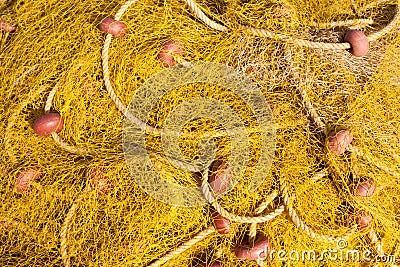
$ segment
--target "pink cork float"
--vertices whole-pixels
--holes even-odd
[[[373,196],[376,190],[376,185],[373,179],[369,179],[365,181],[360,183],[356,188],[355,191],[355,195],[358,197],[364,197],[364,198]]]
[[[366,211],[360,211],[356,213],[354,217],[355,222],[357,223],[361,232],[367,232],[371,227],[373,222],[373,218],[371,214]]]
[[[34,123],[33,128],[36,134],[40,136],[49,136],[53,133],[58,133],[63,129],[64,125],[64,121],[62,117],[57,113],[48,113],[37,119]]]
[[[123,37],[126,33],[127,28],[125,24],[114,19],[110,18],[107,18],[103,19],[99,26],[100,30],[101,30],[106,33],[110,34],[116,37]]]
[[[354,56],[359,57],[365,56],[368,54],[369,48],[369,43],[368,39],[364,33],[362,31],[358,30],[351,30],[346,33],[346,34],[344,38],[344,41],[350,43],[352,48],[348,51]]]
[[[329,135],[327,142],[327,146],[330,152],[337,155],[343,154],[349,146],[353,140],[353,135],[350,130],[339,130],[341,131],[334,132]]]
[[[18,173],[16,178],[15,181],[15,188],[16,192],[21,193],[23,193],[29,191],[31,186],[32,182],[39,180],[41,176],[41,173],[39,169],[34,167],[30,167],[25,169]]]
[[[11,24],[7,22],[2,19],[0,19],[0,30],[7,33],[12,33],[16,31],[16,26]]]
[[[162,48],[157,57],[165,68],[171,67],[177,64],[178,63],[178,59],[183,55],[184,47],[182,43],[178,40],[176,38],[165,43]]]
[[[224,162],[220,160],[215,160],[212,164],[210,168],[211,174],[209,178],[209,182],[211,187],[216,194],[222,194],[226,192],[231,187],[229,187],[232,177],[232,170],[227,163]]]

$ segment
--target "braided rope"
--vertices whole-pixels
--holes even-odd
[[[108,70],[108,50],[111,43],[111,34],[107,35],[103,51],[103,65],[104,79],[107,90],[119,110],[128,118],[136,123],[143,130],[149,133],[160,134],[161,130],[157,129],[146,124],[130,114],[116,95],[112,89]],[[84,193],[88,191],[88,186],[83,191],[74,202],[68,212],[60,232],[61,252],[63,261],[65,266],[70,266],[70,261],[67,251],[67,233],[73,218],[84,196]],[[225,217],[234,221],[256,224],[272,219],[283,212],[284,208],[283,205],[268,215],[257,217],[246,217],[233,215],[224,210],[216,201],[213,205],[220,214]],[[211,227],[202,231],[193,238],[151,265],[149,267],[159,266],[178,254],[182,253],[215,231],[216,230]],[[220,31],[227,31],[226,27],[218,24],[207,18],[192,0],[185,0],[192,3],[189,7],[197,15],[202,14],[203,20],[209,26]],[[74,153],[88,153],[89,150],[75,148],[70,146],[60,137],[56,133],[52,133],[54,140],[67,150]],[[379,38],[388,32],[394,27],[395,18],[389,25],[381,31],[369,36],[369,41],[374,40]],[[284,201],[294,222],[308,228],[310,233],[314,233],[303,223],[303,225],[298,218],[297,223],[294,209],[291,210],[291,206],[289,202],[289,198],[284,196]],[[283,35],[271,35],[267,32],[261,30],[243,26],[257,34],[265,35],[267,37],[282,39],[290,39]],[[118,20],[129,7],[138,0],[132,0],[126,2],[114,17]],[[49,113],[53,99],[58,87],[57,85],[50,93],[44,110]],[[300,45],[312,47],[307,43],[312,43],[317,48],[322,48],[320,43],[293,39]],[[7,130],[11,129],[15,122],[15,120],[21,110],[13,114],[10,118]],[[202,187],[204,195],[209,197],[209,200],[213,198],[208,185]],[[24,77],[38,67],[38,62],[32,69],[27,71],[22,78],[17,79],[12,86],[18,84]],[[267,200],[258,208],[257,213],[261,213],[269,205]],[[274,192],[270,197],[270,202],[278,195]],[[28,99],[22,103],[22,109],[28,104]],[[40,93],[36,92],[35,97],[45,90],[40,90]],[[324,50],[330,44],[324,44]],[[343,44],[344,49],[351,48]],[[207,196],[207,189],[210,194]]]
[[[391,31],[396,25],[399,19],[399,2],[400,4],[399,0],[396,7],[396,13],[394,17],[390,23],[384,28],[383,29],[368,36],[367,35],[367,39],[370,41],[374,41],[377,40]]]
[[[295,38],[282,34],[278,34],[264,29],[260,29],[248,26],[238,25],[239,29],[247,30],[256,35],[268,38],[278,39],[279,40],[293,43],[299,46],[311,48],[315,49],[336,50],[343,50],[350,49],[351,47],[350,43],[346,42],[342,43],[330,43],[316,42],[300,39]],[[197,17],[207,25],[212,28],[221,31],[228,31],[228,28],[214,21],[209,18],[204,14],[193,0],[184,0]],[[372,34],[366,37],[370,42],[375,41],[392,30],[397,22],[399,15],[398,8],[396,8],[396,13],[394,17],[390,23],[384,28],[375,33]]]
[[[179,246],[178,248],[173,251],[170,252],[164,256],[160,259],[149,265],[147,266],[150,267],[158,267],[162,265],[173,258],[174,257],[180,254],[181,254],[196,244],[204,239],[211,234],[216,232],[215,228],[214,227],[210,227],[206,229],[198,233],[198,234],[188,241]]]
[[[62,148],[71,153],[80,154],[94,154],[95,152],[91,150],[80,148],[78,148],[71,146],[66,142],[56,133],[52,133],[52,136],[55,142],[59,144]]]
[[[288,188],[286,180],[284,175],[281,175],[280,183],[281,187],[281,193],[283,197],[283,201],[286,208],[288,212],[290,218],[295,225],[306,233],[311,237],[317,240],[325,241],[330,242],[335,242],[339,240],[345,240],[349,238],[356,230],[358,226],[354,225],[351,230],[343,236],[339,237],[316,234],[305,222],[301,220],[291,202],[291,198],[288,193]],[[296,198],[292,197],[293,201]]]
[[[50,92],[46,101],[44,110],[46,114],[47,113],[50,112],[54,98],[55,95],[59,87],[59,82]]]
[[[315,125],[326,135],[328,134],[326,125],[325,124],[314,107],[310,100],[306,90],[304,87],[304,83],[299,74],[297,70],[298,70],[298,66],[294,66],[294,62],[291,62],[292,56],[290,52],[289,51],[285,51],[285,59],[288,65],[292,71],[291,70],[291,75],[296,84],[296,88],[299,93],[303,106],[308,114],[311,118]]]
[[[322,121],[321,117],[320,117],[310,101],[306,90],[302,87],[302,83],[298,73],[294,71],[293,75],[299,86],[297,86],[303,105],[313,121],[319,128],[323,130],[324,134],[327,135],[328,133],[326,125]],[[367,155],[358,148],[350,144],[347,149],[349,151],[356,155],[361,157],[365,157],[369,162],[375,164],[379,168],[396,177],[400,177],[399,173],[393,169],[387,166],[383,163],[377,159],[373,159]],[[398,155],[394,153],[393,157],[397,160]]]
[[[268,206],[278,195],[278,192],[274,190],[256,209],[256,214],[261,214]],[[249,237],[250,243],[253,243],[256,237],[257,231],[257,227],[258,223],[251,223],[250,226],[249,233]]]
[[[329,241],[338,240],[338,237],[332,237],[328,236],[318,235],[314,232],[300,219],[295,210],[292,206],[289,199],[290,199],[287,193],[286,182],[282,180],[282,194],[284,198],[284,202],[288,209],[289,215],[294,223],[301,229],[311,236],[311,237]],[[323,129],[323,131],[327,136],[327,129],[310,101],[306,91],[302,86],[298,73],[294,71],[293,77],[298,81],[299,86],[297,86],[299,92],[304,106],[310,115],[311,118],[318,127]],[[394,170],[388,167],[379,161],[373,160],[357,148],[355,146],[349,145],[348,149],[351,153],[354,158],[354,155],[363,156],[380,168],[396,176],[398,175]],[[374,230],[373,229],[368,233],[372,243],[375,245],[379,255],[384,255],[382,241],[383,240],[379,241]],[[322,172],[315,174],[312,180],[316,181],[315,180],[323,177],[329,174],[329,171],[322,171]],[[348,238],[356,229],[355,225],[351,231],[342,238]],[[385,27],[388,28],[393,27],[396,20],[394,19],[391,23],[391,27]],[[355,174],[353,170],[352,174],[355,178]],[[395,154],[394,157],[396,159],[397,154]],[[398,6],[396,11],[398,14]]]
[[[193,0],[184,0],[188,5],[190,10],[201,20],[207,25],[212,28],[216,30],[224,32],[229,30],[228,29],[228,28],[212,20],[205,15],[198,6]]]
[[[162,132],[160,130],[150,126],[136,117],[131,114],[115,93],[112,86],[110,79],[109,66],[109,60],[108,62],[109,54],[109,49],[111,44],[112,38],[112,34],[107,34],[104,44],[102,52],[102,59],[103,77],[106,89],[110,97],[113,101],[120,112],[127,118],[138,126],[143,131],[154,134],[158,135]],[[118,10],[115,16],[115,20],[119,20],[126,11],[130,6],[139,0],[129,0]]]
[[[326,127],[325,123],[322,122],[322,120],[318,114],[316,110],[312,104],[310,100],[306,90],[303,87],[301,83],[297,86],[297,88],[299,93],[301,97],[303,105],[316,126],[321,129],[324,134],[327,135],[328,133],[327,127]]]
[[[228,28],[214,21],[207,17],[193,0],[184,0],[188,5],[190,10],[201,20],[207,25],[216,30],[221,31],[228,31]],[[314,27],[327,28],[342,27],[358,25],[360,26],[373,24],[373,19],[355,19],[353,20],[339,21],[335,22],[325,23],[313,23]],[[391,0],[380,0],[376,5],[379,5],[383,3],[390,2],[394,2]],[[369,9],[375,6],[375,2],[371,4],[367,5],[365,9]],[[352,0],[353,4],[354,6],[354,0]]]
[[[63,223],[61,228],[60,235],[60,250],[63,262],[65,267],[70,267],[70,259],[68,255],[68,246],[67,242],[68,232],[70,227],[72,223],[72,220],[83,199],[86,194],[90,189],[87,185],[75,200],[73,204],[69,210]]]
[[[122,102],[115,92],[111,83],[110,77],[109,64],[109,51],[111,44],[113,35],[107,34],[104,44],[102,52],[102,58],[103,78],[107,92],[119,111],[128,119],[132,122],[136,124],[141,130],[149,134],[156,135],[160,135],[163,133],[163,129],[159,129],[151,126],[142,121],[131,113]],[[120,20],[122,16],[130,6],[139,0],[128,0],[117,12],[114,18],[116,20]],[[205,136],[212,137],[227,136],[226,132],[221,131],[214,134]],[[198,12],[201,11],[197,8],[194,9]]]
[[[152,264],[148,265],[148,267],[158,267],[162,265],[176,256],[184,252],[196,244],[201,241],[209,235],[216,232],[215,227],[209,227],[199,233],[194,237],[188,241],[181,245],[175,250],[170,252]],[[224,217],[233,221],[248,223],[251,223],[251,227],[255,228],[255,230],[250,230],[250,237],[254,235],[253,240],[256,235],[256,225],[260,222],[265,222],[263,221],[257,220],[257,217],[244,217],[233,215],[228,213],[228,215],[220,210],[215,209]],[[279,194],[275,191],[268,196],[266,200],[262,202],[256,210],[256,213],[259,214],[263,212],[268,206]],[[243,221],[233,220],[238,217],[242,218],[241,219],[245,218],[249,221]],[[281,212],[275,216],[283,213]],[[232,217],[229,216],[234,216]]]
[[[306,90],[302,87],[302,83],[297,72],[294,72],[293,76],[298,83],[297,87],[301,97],[301,99],[306,110],[315,124],[322,129],[325,135],[328,134],[326,125],[322,121],[321,117],[320,117],[310,101]],[[358,148],[350,144],[347,149],[349,151],[359,156],[367,159],[371,163],[375,165],[379,168],[392,175],[396,177],[400,177],[400,174],[394,169],[387,166],[382,162],[376,159],[372,159],[371,157],[367,155]],[[394,153],[393,157],[397,160],[398,155]]]
[[[210,186],[208,182],[208,172],[207,170],[203,172],[203,179],[201,187],[203,195],[206,199],[215,209],[221,216],[231,221],[242,223],[263,223],[273,219],[279,215],[284,211],[284,206],[282,205],[277,208],[273,211],[265,215],[252,217],[250,216],[240,216],[229,212],[222,207],[216,200],[211,191]],[[274,193],[270,195],[271,198]]]

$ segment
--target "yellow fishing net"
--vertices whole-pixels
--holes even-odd
[[[364,266],[395,264],[399,255],[400,161],[400,41],[396,1],[341,0],[337,1],[275,1],[143,0],[127,2],[109,1],[0,1],[0,111],[1,156],[0,165],[0,266],[196,266],[218,262],[225,266]],[[206,183],[210,164],[215,158],[231,164],[234,173],[229,192],[216,196]],[[259,261],[238,259],[236,249],[254,240],[255,236],[265,235],[271,245],[268,255]],[[59,113],[64,120],[63,131],[48,137],[37,136],[32,127],[37,119],[49,111]],[[350,45],[342,40],[349,29],[361,29],[369,39],[369,55],[355,58],[349,51]],[[179,40],[185,50],[174,67],[165,68],[157,56],[164,45],[169,40]],[[332,132],[349,129],[354,137],[346,152],[337,155],[329,151],[327,141]],[[113,38],[98,29],[101,21],[117,14],[128,30],[123,37]],[[38,170],[42,175],[21,193],[15,186],[19,176],[27,168]],[[230,221],[231,232],[222,236],[214,228],[211,206]],[[355,190],[365,179],[373,179],[377,190],[369,197],[356,197]],[[362,227],[353,220],[363,211],[374,218],[368,227]],[[9,33],[2,25],[16,25],[16,32]]]

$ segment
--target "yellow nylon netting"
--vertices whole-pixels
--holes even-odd
[[[263,181],[255,191],[249,191],[252,176],[258,171],[262,144],[257,115],[242,98],[223,86],[204,83],[183,84],[168,92],[149,111],[146,123],[159,129],[178,106],[197,98],[215,99],[230,107],[248,132],[248,139],[232,143],[223,126],[232,118],[217,120],[215,115],[188,121],[180,130],[179,138],[173,138],[188,162],[198,160],[201,155],[200,139],[205,136],[223,135],[213,138],[217,157],[229,162],[233,146],[249,147],[248,163],[236,186],[217,202],[233,215],[257,217],[256,208],[274,191],[281,195],[265,210],[264,215],[287,203],[283,193],[285,187],[291,200],[283,212],[267,222],[257,224],[257,233],[267,236],[274,251],[286,250],[287,263],[275,257],[265,262],[265,266],[342,266],[372,264],[361,261],[356,263],[331,259],[302,261],[288,255],[290,251],[322,251],[337,248],[337,243],[319,239],[295,224],[290,209],[294,208],[301,220],[319,236],[343,236],[352,231],[351,217],[359,210],[366,210],[374,217],[371,231],[363,232],[358,229],[346,240],[345,250],[371,251],[373,256],[382,253],[399,257],[399,227],[400,125],[400,76],[398,24],[376,41],[371,41],[369,54],[358,59],[345,50],[313,49],[279,39],[259,36],[237,25],[260,28],[298,40],[340,44],[348,27],[360,27],[369,35],[384,29],[396,15],[396,2],[354,0],[328,1],[197,1],[198,6],[208,17],[230,29],[225,32],[215,30],[204,24],[183,1],[138,0],[119,19],[127,26],[127,35],[113,39],[109,51],[110,80],[117,96],[127,107],[134,95],[149,79],[165,70],[157,56],[166,40],[177,39],[184,45],[183,65],[198,61],[218,63],[231,67],[252,80],[251,86],[259,89],[269,106],[276,132],[276,144],[272,166],[261,166]],[[194,207],[173,206],[156,200],[144,192],[132,175],[123,152],[123,134],[126,130],[126,119],[108,95],[104,85],[101,54],[106,35],[97,28],[104,17],[113,17],[124,3],[113,1],[0,1],[0,19],[18,26],[15,33],[0,32],[0,132],[1,136],[0,185],[0,266],[148,266],[213,225],[209,205]],[[226,237],[212,231],[207,237],[165,263],[164,266],[194,266],[219,260],[225,266],[258,266],[262,262],[237,260],[234,249],[248,237],[250,224],[231,222],[233,230]],[[163,155],[165,148],[159,135],[147,134],[144,139],[149,158],[163,179],[182,186],[201,186],[201,171],[180,170]],[[71,147],[90,152],[74,153],[63,148],[51,137],[37,137],[32,128],[33,122],[43,114],[47,98],[53,87],[57,89],[51,109],[61,114],[66,123],[59,136]],[[326,148],[326,133],[342,128],[351,130],[354,136],[353,151],[334,156]],[[26,193],[15,192],[15,180],[21,170],[31,166],[40,168],[42,175]],[[355,187],[365,177],[374,179],[378,189],[372,197],[360,199],[353,195]],[[103,170],[111,189],[105,194],[88,185],[92,169]],[[279,15],[279,4],[291,5],[290,18]],[[340,21],[350,21],[349,26],[337,27],[328,24]],[[138,174],[144,181],[150,176],[139,167]],[[146,104],[147,98],[129,110],[133,112]],[[178,192],[170,198],[179,202],[181,197]],[[324,126],[318,125],[313,110]],[[140,150],[136,164],[144,156]]]

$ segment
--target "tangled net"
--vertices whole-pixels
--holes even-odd
[[[327,1],[313,13],[318,1],[283,3],[244,1],[192,2],[142,0],[122,3],[84,2],[0,2],[2,24],[18,25],[15,33],[1,33],[1,74],[3,78],[0,104],[4,111],[1,120],[3,162],[0,167],[2,173],[0,219],[1,252],[0,263],[4,266],[161,266],[189,266],[217,261],[229,266],[301,264],[297,258],[284,261],[275,257],[252,262],[238,260],[233,249],[249,240],[251,245],[259,234],[268,237],[273,250],[298,251],[336,249],[337,243],[346,240],[345,249],[371,250],[373,255],[398,255],[399,153],[399,64],[396,59],[399,53],[397,2],[338,1],[335,5]],[[271,168],[263,167],[263,181],[254,191],[248,191],[254,174],[260,172],[258,162],[262,157],[261,129],[255,113],[238,95],[216,84],[195,83],[181,85],[163,95],[144,119],[132,114],[140,105],[125,106],[149,79],[164,70],[157,57],[162,45],[170,39],[178,39],[186,47],[180,66],[190,66],[190,62],[205,61],[223,64],[250,78],[270,105],[276,128],[276,149]],[[181,104],[197,98],[218,99],[235,112],[249,134],[247,139],[234,144],[241,147],[250,144],[249,158],[240,179],[232,190],[217,199],[209,183],[208,166],[193,165],[202,153],[199,143],[205,137],[212,138],[216,147],[216,158],[229,162],[234,145],[223,126],[228,122],[215,115],[187,121],[175,138],[185,159],[176,159],[165,154],[161,135],[164,124]],[[189,208],[169,205],[151,198],[132,177],[121,144],[125,119],[137,126],[133,136],[143,138],[150,159],[163,179],[184,186],[200,186],[205,200],[220,214],[231,221],[232,231],[221,237],[210,222],[209,205]],[[43,113],[43,106],[46,113],[56,110],[65,120],[64,130],[45,138],[36,135],[31,126]],[[352,47],[341,39],[348,27],[364,29],[371,45],[368,56],[357,58],[346,51]],[[355,138],[344,154],[336,155],[327,149],[327,136],[342,129],[350,129]],[[115,39],[108,33],[104,44],[104,35],[97,27],[102,19],[115,13],[115,19],[126,23],[129,32],[123,37]],[[15,183],[22,170],[33,167],[41,170],[41,178],[21,193]],[[368,177],[378,186],[372,197],[355,197],[355,188]],[[374,220],[365,232],[350,219],[365,210]],[[348,262],[323,259],[325,266],[348,266]],[[322,261],[308,261],[308,266],[320,266]],[[145,171],[137,171],[144,181],[149,176]],[[282,7],[289,7],[289,15],[279,13]],[[182,196],[178,193],[171,198],[179,202]]]

